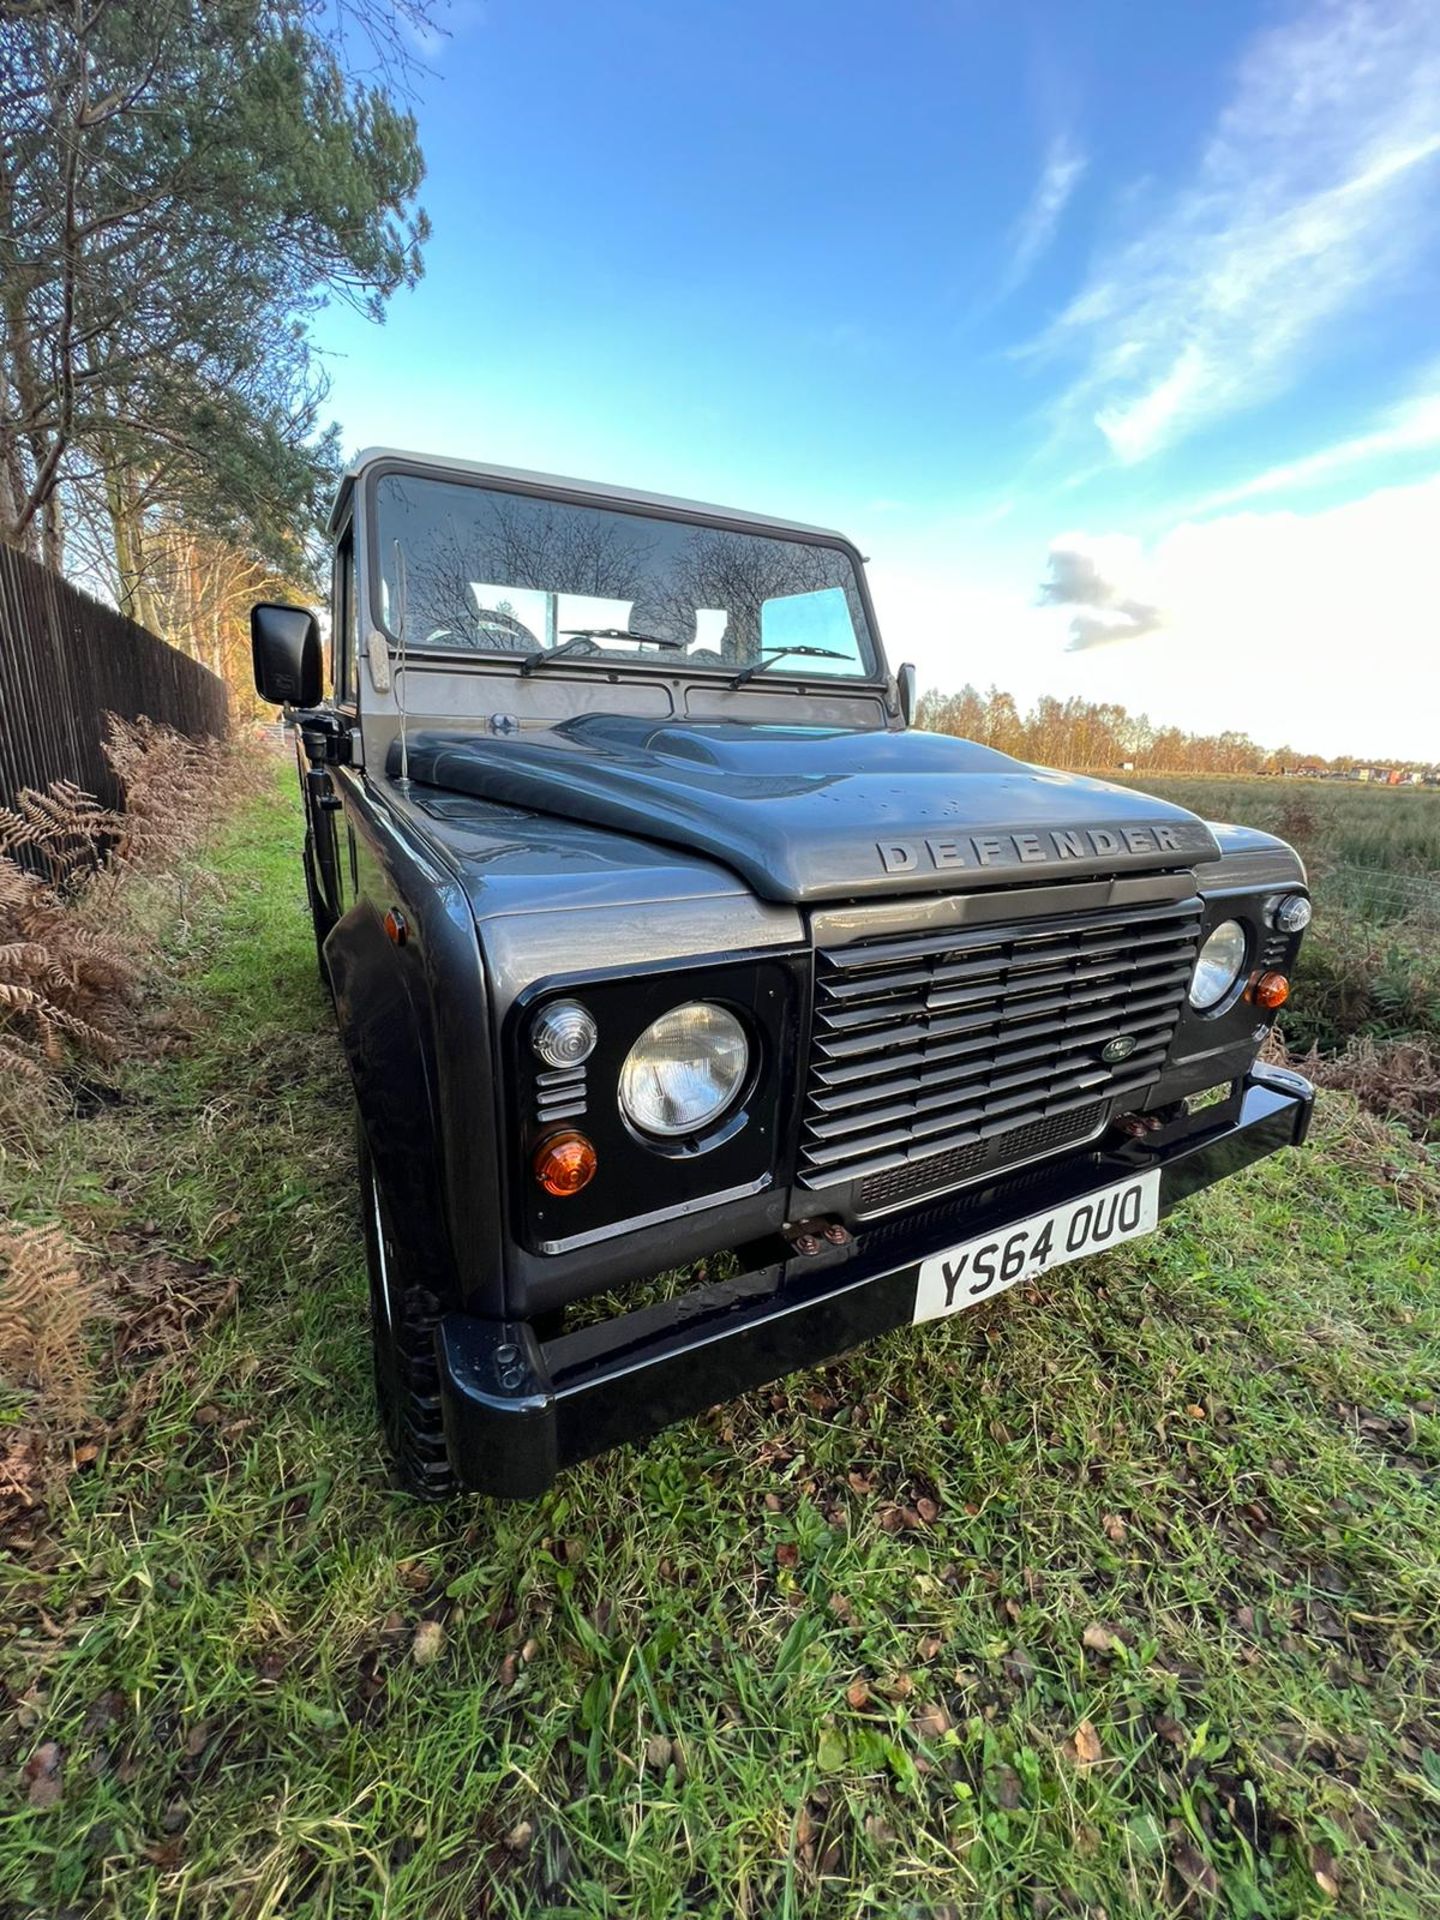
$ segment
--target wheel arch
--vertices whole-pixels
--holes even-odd
[[[441,1300],[475,1311],[499,1312],[502,1281],[496,1129],[485,980],[473,917],[463,892],[423,847],[414,846],[388,810],[362,803],[346,805],[356,838],[357,898],[329,931],[322,950],[334,995],[340,1038],[366,1139],[399,1236],[432,1273],[431,1288]]]

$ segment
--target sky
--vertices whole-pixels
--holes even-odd
[[[398,445],[662,491],[841,528],[864,552],[890,660],[914,660],[922,685],[1116,700],[1156,721],[1325,754],[1440,760],[1440,4],[1427,0],[1134,6],[1133,0],[783,0],[454,0],[414,88],[434,233],[422,282],[376,328],[337,305],[316,323],[347,445]]]

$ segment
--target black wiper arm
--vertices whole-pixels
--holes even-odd
[[[562,629],[567,636],[582,639],[628,639],[668,649],[683,649],[687,643],[673,638],[641,632],[630,629],[606,628]]]
[[[625,629],[607,628],[563,629],[565,637],[557,646],[525,657],[520,669],[522,677],[529,676],[551,661],[572,657],[581,652],[584,643],[594,640],[617,639],[628,639],[667,649],[681,649],[687,643],[675,639]]]
[[[561,642],[558,646],[526,655],[520,666],[521,677],[528,677],[548,663],[574,654],[579,650],[577,643],[582,636],[577,635]]]
[[[732,687],[739,687],[758,675],[767,671],[781,659],[796,656],[847,659],[851,656],[842,651],[818,646],[798,645],[793,647],[767,650],[766,656],[747,666],[731,680]]]

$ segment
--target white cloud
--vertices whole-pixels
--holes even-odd
[[[1275,395],[1300,375],[1327,325],[1403,272],[1440,216],[1440,8],[1431,0],[1326,0],[1299,20],[1256,37],[1242,60],[1231,97],[1187,182],[1138,236],[1101,256],[1084,288],[1043,337],[1040,348],[1083,353],[1084,365],[1061,402],[1062,423],[1093,422],[1121,461],[1140,461],[1208,422]]]
[[[885,647],[892,665],[913,660],[924,685],[952,692],[969,680],[982,687],[995,682],[1027,702],[1043,690],[1053,648],[1047,629],[1054,616],[1042,616],[1030,601],[1001,585],[979,583],[970,569],[879,556],[866,570]]]
[[[1051,140],[1040,175],[1030,200],[1012,234],[1010,259],[998,297],[1003,297],[1014,291],[1028,276],[1055,238],[1062,216],[1087,167],[1087,157],[1076,148],[1067,135],[1062,134]]]
[[[1439,477],[1408,487],[1392,487],[1309,515],[1286,511],[1249,511],[1177,526],[1146,553],[1112,542],[1100,550],[1116,571],[1101,578],[1103,590],[1121,601],[1139,589],[1165,607],[1163,632],[1154,628],[1067,667],[1091,698],[1112,699],[1199,732],[1239,728],[1261,741],[1314,751],[1433,758],[1440,754],[1440,621],[1432,588],[1434,532],[1440,521]],[[1124,571],[1127,556],[1139,572]]]
[[[1271,508],[1182,523],[1148,548],[1127,537],[1067,535],[1053,543],[1064,557],[1049,576],[1073,591],[1063,605],[1039,604],[1020,586],[1008,591],[978,580],[975,568],[871,569],[881,626],[892,660],[915,659],[923,684],[950,692],[967,680],[1009,688],[1026,705],[1043,693],[1118,702],[1157,721],[1200,732],[1243,730],[1262,743],[1321,753],[1434,760],[1440,753],[1440,616],[1433,582],[1436,529],[1440,526],[1439,476],[1306,514]],[[1073,618],[1088,604],[1099,614],[1149,606],[1163,620],[1102,645],[1074,646]]]
[[[1040,604],[1070,608],[1070,652],[1142,637],[1166,625],[1166,615],[1146,580],[1146,565],[1138,542],[1123,535],[1097,539],[1082,533],[1067,533],[1051,542],[1046,575],[1037,593]]]
[[[1244,481],[1206,496],[1193,510],[1198,513],[1273,495],[1295,493],[1352,473],[1375,462],[1440,451],[1440,369],[1435,370],[1427,384],[1405,400],[1386,410],[1371,428],[1302,458],[1268,468]]]

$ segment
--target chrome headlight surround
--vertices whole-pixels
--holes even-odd
[[[1187,992],[1188,1003],[1196,1013],[1212,1015],[1224,1009],[1244,976],[1250,945],[1249,935],[1240,919],[1228,918],[1213,928],[1200,948]]]
[[[668,1142],[699,1136],[718,1124],[740,1099],[750,1075],[751,1046],[743,1024],[733,1012],[716,1002],[688,1001],[660,1015],[636,1039],[622,1063],[617,1085],[617,1099],[624,1118],[642,1136]]]

